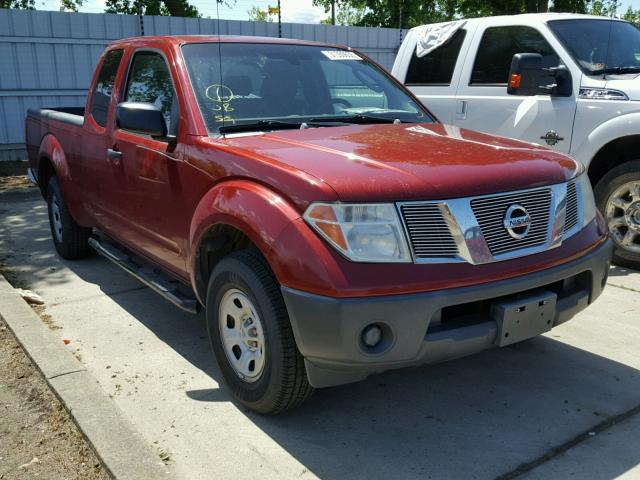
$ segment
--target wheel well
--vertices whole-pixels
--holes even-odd
[[[243,232],[232,226],[225,224],[221,224],[213,227],[205,234],[197,250],[195,261],[195,277],[197,293],[202,300],[206,301],[206,292],[210,275],[215,266],[222,258],[230,253],[240,250],[251,248],[257,248],[253,242]]]
[[[636,158],[640,158],[640,135],[632,135],[619,138],[610,142],[601,148],[591,162],[588,169],[588,173],[592,186],[595,186],[602,177],[610,170],[625,162]]]
[[[39,162],[37,176],[39,186],[42,193],[46,199],[47,193],[47,189],[50,178],[55,175],[55,171],[52,163],[50,159],[46,156],[42,156]]]

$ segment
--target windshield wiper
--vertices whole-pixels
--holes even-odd
[[[619,67],[608,67],[600,70],[598,74],[625,74],[640,73],[640,66],[621,66]]]
[[[256,122],[226,125],[219,127],[219,132],[223,134],[226,133],[232,133],[256,131],[266,130],[287,129],[300,129],[303,123],[304,122],[288,122],[276,120],[262,120]]]
[[[387,124],[398,123],[415,123],[417,122],[397,119],[398,118],[383,117],[365,114],[358,114],[356,115],[342,115],[326,117],[318,117],[310,119],[309,122],[320,123],[326,122],[331,123],[365,124],[389,123]]]

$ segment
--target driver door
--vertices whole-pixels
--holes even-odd
[[[541,53],[544,67],[552,67],[564,63],[550,43],[556,40],[546,38],[536,29],[530,26],[506,25],[479,27],[475,34],[461,77],[456,96],[456,113],[453,124],[462,127],[548,146],[558,151],[568,153],[570,149],[574,117],[576,109],[576,92],[574,87],[572,97],[553,97],[548,94],[522,97],[507,94],[507,81],[512,58],[515,53]]]
[[[139,251],[180,276],[185,270],[184,244],[188,231],[188,224],[184,197],[181,180],[184,176],[184,165],[181,146],[175,142],[179,125],[179,108],[171,75],[165,56],[158,51],[138,50],[132,56],[122,101],[152,103],[160,108],[167,123],[168,138],[160,139],[114,127],[111,149],[118,154],[121,172],[121,184],[118,189],[121,195],[121,222],[125,243],[131,248]]]

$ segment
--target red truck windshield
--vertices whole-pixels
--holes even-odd
[[[347,119],[356,115],[369,115],[384,119],[398,119],[404,122],[428,122],[433,121],[426,112],[376,67],[354,52],[327,47],[272,44],[224,43],[184,44],[183,51],[192,85],[209,133],[217,134],[222,126],[249,124],[268,121],[304,122],[308,120],[336,119],[341,116]]]

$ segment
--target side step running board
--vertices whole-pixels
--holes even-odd
[[[181,282],[171,278],[139,260],[135,261],[132,255],[112,244],[93,237],[89,239],[89,245],[98,253],[123,269],[132,275],[140,281],[172,303],[183,310],[190,313],[197,313],[199,310],[199,305],[196,299],[185,292]]]

